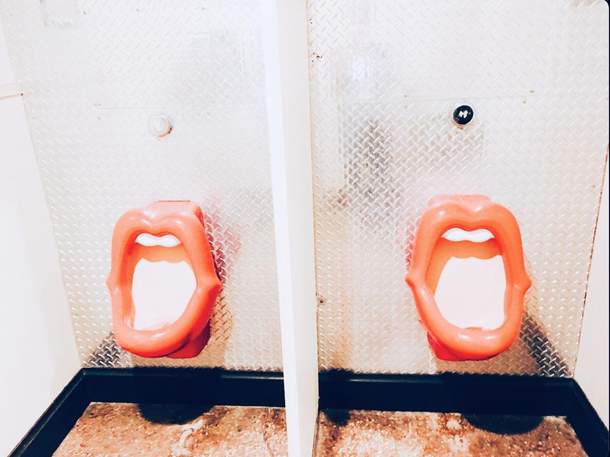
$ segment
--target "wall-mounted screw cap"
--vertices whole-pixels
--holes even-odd
[[[474,116],[474,111],[472,107],[467,105],[462,105],[454,110],[453,115],[453,121],[459,126],[464,126],[470,123]]]
[[[173,125],[172,121],[168,116],[162,115],[154,115],[149,118],[148,123],[148,128],[151,134],[158,137],[164,137],[168,135],[172,131]]]

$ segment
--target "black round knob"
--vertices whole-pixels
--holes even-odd
[[[471,122],[474,116],[474,111],[471,106],[466,105],[462,105],[454,110],[453,115],[453,119],[456,124],[460,126],[464,126]]]

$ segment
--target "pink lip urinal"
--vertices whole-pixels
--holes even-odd
[[[194,203],[186,201],[157,201],[144,208],[130,210],[121,217],[115,226],[112,242],[111,272],[107,280],[112,302],[114,336],[118,344],[129,352],[144,357],[188,358],[197,356],[203,349],[210,337],[209,322],[221,285],[216,273],[210,246],[206,237],[201,209]],[[176,254],[183,254],[191,268],[196,280],[195,289],[183,313],[175,321],[159,328],[145,329],[134,329],[134,321],[136,314],[132,292],[135,267],[140,259],[162,255],[169,257]],[[170,239],[166,246],[144,246],[137,240],[140,235]]]
[[[428,208],[424,213],[417,229],[413,250],[413,256],[406,280],[412,290],[422,323],[427,330],[429,342],[437,357],[449,361],[481,360],[493,357],[508,349],[514,342],[519,334],[524,308],[524,296],[531,284],[525,270],[520,230],[517,221],[509,210],[484,196],[442,196],[432,199]],[[441,311],[435,294],[442,271],[452,258],[461,259],[482,259],[501,258],[505,277],[505,284],[503,304],[503,317],[496,328],[483,328],[479,326],[459,326],[449,321]],[[464,315],[473,306],[467,301],[460,310]],[[483,288],[489,284],[479,284]]]

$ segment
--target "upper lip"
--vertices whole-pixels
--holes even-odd
[[[507,267],[514,269],[510,273],[513,279],[512,285],[521,290],[525,291],[530,286],[531,282],[524,269],[518,267],[524,265],[522,252],[506,248],[515,244],[521,245],[520,231],[514,216],[502,206],[494,203],[488,198],[484,196],[466,196],[462,198],[449,197],[438,197],[432,200],[430,206],[438,208],[438,211],[424,214],[419,224],[418,231],[427,232],[431,239],[438,240],[451,228],[458,228],[470,232],[482,229],[490,231],[499,246]],[[429,243],[417,252],[424,253],[418,257],[415,252],[407,276],[407,282],[411,285],[415,285],[421,279],[420,284],[425,283],[425,273],[430,262],[432,253],[434,249],[434,243]]]

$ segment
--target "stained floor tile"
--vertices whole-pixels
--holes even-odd
[[[285,411],[279,408],[249,407],[154,405],[146,405],[107,403],[92,403],[87,409],[53,456],[243,456],[287,456],[287,445]]]
[[[459,414],[329,410],[320,413],[315,456],[321,457],[333,456],[370,457],[499,456],[539,457],[546,456],[586,456],[572,428],[560,417],[498,416],[485,415],[463,416]],[[92,403],[54,454],[59,456],[287,456],[286,422],[284,409],[252,407],[145,405],[104,403]]]
[[[558,456],[587,457],[573,430],[562,417],[499,416],[484,415],[472,416],[463,416],[459,414],[330,410],[320,413],[316,451],[316,457],[338,456],[363,457],[385,456],[417,457],[450,456],[454,457],[471,456],[510,456],[529,457]]]

